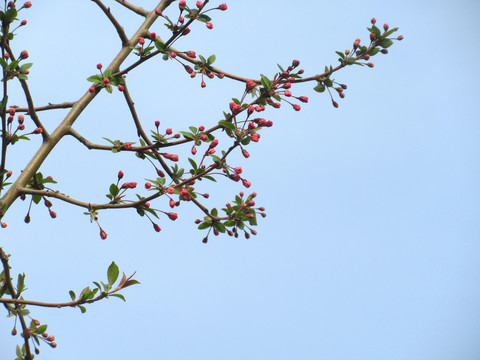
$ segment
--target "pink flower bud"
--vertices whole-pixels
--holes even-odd
[[[124,176],[124,175],[123,171],[119,171],[118,174],[118,179],[122,179]]]
[[[227,10],[227,4],[223,3],[224,4],[219,5],[218,9],[222,10],[223,11]]]
[[[161,230],[160,226],[158,224],[154,223],[153,224],[154,229],[156,232],[160,232]]]
[[[208,22],[206,25],[207,28],[209,29],[213,29],[214,26],[213,25],[211,22]]]
[[[167,214],[170,219],[170,220],[175,221],[178,217],[177,213],[167,213]]]
[[[105,240],[107,237],[107,233],[102,229],[100,229],[100,236],[102,240]]]
[[[145,184],[145,189],[147,189],[147,190],[151,188],[151,183],[147,182]]]

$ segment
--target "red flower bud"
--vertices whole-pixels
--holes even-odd
[[[213,29],[214,26],[213,25],[211,22],[208,22],[206,25],[207,28],[209,29]]]
[[[102,229],[100,229],[100,236],[102,240],[105,240],[107,237],[107,233]]]
[[[227,4],[223,3],[224,4],[219,5],[218,9],[222,10],[223,11],[227,10]]]

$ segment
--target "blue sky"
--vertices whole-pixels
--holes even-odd
[[[267,110],[265,117],[275,122],[249,150],[252,157],[232,156],[232,164],[241,165],[268,216],[260,221],[256,238],[211,237],[207,245],[200,243],[204,235],[193,222],[201,213],[190,205],[182,203],[176,223],[162,218],[160,235],[154,232],[149,222],[130,211],[104,212],[99,219],[110,237],[100,241],[97,227],[82,214],[83,210],[53,200],[58,219],[52,220],[43,206],[34,207],[30,225],[22,223],[29,204],[16,202],[5,218],[9,228],[2,230],[2,247],[12,255],[13,273],[27,273],[25,298],[55,302],[67,301],[70,288],[78,292],[93,281],[105,280],[107,267],[113,259],[126,274],[136,271],[141,285],[125,289],[126,304],[115,298],[89,306],[85,315],[76,309],[30,309],[57,339],[58,349],[40,348],[44,359],[116,358],[211,359],[392,359],[474,360],[480,356],[480,290],[480,225],[478,87],[479,71],[477,66],[480,5],[475,1],[371,1],[305,2],[244,0],[228,2],[229,11],[213,13],[214,31],[199,25],[176,47],[206,55],[216,54],[218,67],[250,78],[275,74],[277,63],[286,65],[298,58],[307,75],[316,74],[337,61],[336,51],[344,51],[358,37],[367,43],[370,18],[399,27],[405,39],[390,48],[390,54],[373,57],[374,69],[353,67],[336,74],[336,80],[348,85],[345,98],[335,110],[326,94],[315,94],[310,83],[295,88],[293,93],[311,98],[298,113],[283,104],[281,110]],[[92,1],[37,2],[21,16],[29,21],[12,45],[16,52],[27,49],[33,64],[29,84],[37,106],[79,99],[89,87],[86,77],[96,73],[96,63],[108,64],[120,48],[115,31]],[[233,97],[241,96],[243,85],[225,79],[209,81],[203,90],[198,79],[191,80],[181,67],[155,59],[129,74],[127,80],[143,123],[182,130],[190,125],[215,125]],[[90,152],[72,139],[63,139],[41,170],[59,181],[58,190],[85,201],[102,202],[119,169],[124,171],[126,180],[142,183],[153,175],[150,167],[130,155]],[[135,131],[120,93],[100,93],[73,128],[96,143],[103,137],[135,140]],[[214,186],[205,183],[209,207],[221,207],[242,189],[241,185],[221,181]],[[17,174],[39,144],[38,140],[16,145],[9,157],[11,167]],[[8,335],[13,325],[10,318],[0,322],[0,358],[13,358],[17,339]],[[130,36],[142,19],[107,0]],[[64,110],[41,114],[41,121],[52,129],[66,114]],[[25,105],[20,92],[10,94],[11,103]],[[166,38],[161,21],[150,29]],[[190,147],[178,151],[184,167]],[[143,0],[137,4],[150,10],[156,3]],[[167,15],[178,13],[175,4]],[[155,205],[166,210],[167,203]]]

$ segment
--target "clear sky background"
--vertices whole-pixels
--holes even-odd
[[[232,155],[231,165],[240,165],[258,195],[257,204],[267,207],[268,217],[259,221],[258,236],[248,239],[211,236],[207,246],[201,242],[204,235],[192,222],[202,214],[192,204],[182,203],[177,222],[162,218],[160,235],[153,231],[151,224],[132,210],[100,213],[100,222],[110,236],[102,242],[95,224],[91,224],[81,209],[53,201],[58,217],[52,221],[43,205],[34,207],[30,225],[22,223],[29,203],[16,202],[5,218],[9,228],[1,231],[1,245],[12,257],[13,273],[26,272],[27,299],[55,302],[69,301],[68,290],[79,292],[93,281],[106,281],[106,269],[113,259],[127,275],[134,271],[141,284],[124,290],[127,303],[115,298],[88,306],[86,315],[75,309],[30,308],[34,317],[49,325],[48,332],[56,336],[57,350],[41,345],[42,359],[189,359],[230,360],[258,359],[393,360],[475,360],[480,358],[480,216],[479,69],[480,3],[474,0],[444,1],[260,1],[228,1],[228,11],[213,13],[214,31],[198,24],[175,47],[208,56],[216,53],[218,67],[246,77],[273,76],[279,63],[286,66],[298,58],[307,75],[321,73],[325,65],[336,64],[338,52],[350,47],[357,36],[367,43],[370,18],[399,27],[405,39],[390,48],[390,54],[374,56],[375,69],[351,67],[334,75],[336,80],[349,86],[338,110],[332,107],[328,95],[315,93],[309,83],[294,88],[294,93],[311,98],[298,113],[284,103],[280,110],[268,110],[264,116],[275,124],[261,133],[261,141],[249,147],[250,159]],[[79,99],[90,86],[85,78],[96,73],[96,63],[108,65],[120,48],[116,32],[92,1],[33,1],[33,8],[20,14],[29,21],[12,45],[16,52],[27,49],[33,63],[29,83],[37,106]],[[155,59],[128,74],[127,81],[145,128],[160,120],[162,129],[184,130],[189,126],[217,124],[232,98],[241,96],[243,85],[226,79],[208,81],[205,90],[174,63]],[[151,167],[127,153],[114,154],[89,151],[72,138],[63,139],[41,170],[59,181],[57,190],[87,202],[102,202],[119,169],[124,171],[126,181],[138,181],[141,194],[144,179],[154,177]],[[74,125],[76,130],[96,143],[104,137],[135,141],[135,131],[121,94],[101,92]],[[244,187],[222,180],[215,185],[201,184],[212,196],[206,203],[209,208],[221,207]],[[0,321],[0,359],[14,359],[14,347],[21,339],[9,335],[14,321],[5,318]],[[17,175],[40,142],[36,140],[14,146],[8,165]],[[131,36],[143,19],[111,1],[105,1]],[[51,130],[67,112],[60,110],[41,114],[41,119]],[[189,145],[178,151],[181,165],[188,166]],[[10,104],[26,105],[19,91],[11,93]],[[150,29],[167,38],[161,20]],[[150,10],[157,2],[142,0],[135,3]],[[178,10],[175,4],[166,14],[174,18]],[[170,209],[162,199],[154,207]]]

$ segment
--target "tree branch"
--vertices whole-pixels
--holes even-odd
[[[122,42],[122,46],[125,46],[128,42],[128,38],[123,28],[112,14],[110,8],[108,8],[100,1],[102,0],[91,0],[94,2],[99,6],[106,15],[113,25],[117,31],[118,34]]]
[[[55,109],[61,109],[72,108],[75,103],[76,102],[62,102],[64,103],[57,104],[53,104],[49,103],[49,105],[34,108],[35,113],[36,112],[45,111]],[[28,108],[24,108],[13,106],[16,110],[16,112],[25,112],[28,116],[29,114],[29,110]]]
[[[134,12],[139,15],[146,17],[148,15],[148,11],[140,7],[135,6],[124,0],[114,0],[118,3],[122,5],[128,9]]]

